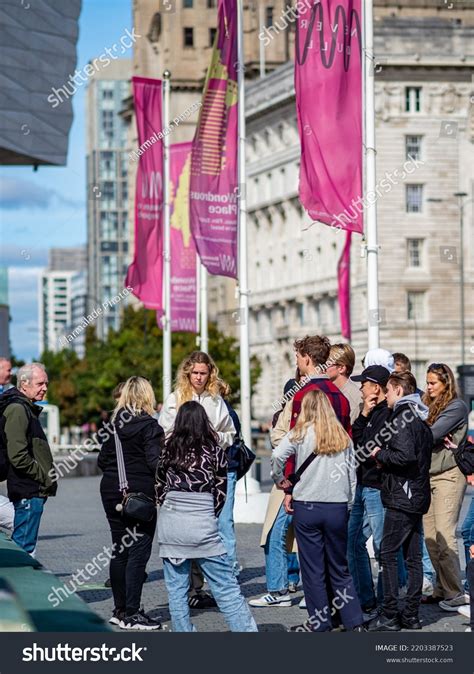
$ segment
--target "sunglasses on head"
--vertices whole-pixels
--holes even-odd
[[[428,366],[428,370],[435,369],[440,369],[444,371],[446,371],[446,366],[442,363],[433,363]]]

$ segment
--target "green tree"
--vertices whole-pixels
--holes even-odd
[[[158,401],[162,396],[162,332],[156,322],[156,312],[149,310],[126,307],[120,331],[110,330],[105,341],[97,339],[94,328],[90,326],[86,330],[85,355],[81,360],[72,350],[66,349],[58,353],[45,352],[41,357],[48,370],[50,383],[48,400],[60,408],[62,425],[75,425],[98,420],[101,410],[109,410],[113,408],[112,390],[120,382],[135,374],[148,378],[152,383]],[[240,394],[239,350],[236,340],[218,331],[215,325],[209,324],[209,350],[219,368],[222,378],[228,382],[232,389],[231,402],[237,402]],[[172,333],[172,372],[174,377],[179,364],[186,355],[196,349],[196,336],[191,333]],[[252,386],[257,382],[261,370],[257,359],[253,359],[251,371]]]

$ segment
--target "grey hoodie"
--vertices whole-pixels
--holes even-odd
[[[409,403],[414,413],[416,413],[419,418],[424,421],[428,418],[429,408],[423,403],[419,394],[415,393],[403,397],[396,402],[393,409],[396,410],[398,406],[402,404]]]

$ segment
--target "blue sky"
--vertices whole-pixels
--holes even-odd
[[[73,100],[74,118],[69,137],[68,161],[66,167],[39,167],[35,173],[32,167],[0,166],[0,177],[4,199],[0,206],[1,242],[0,264],[9,267],[9,296],[11,317],[10,336],[13,354],[27,360],[38,357],[38,275],[47,264],[48,248],[58,246],[72,246],[86,243],[86,228],[85,128],[85,84],[77,90]],[[106,47],[111,47],[132,25],[131,0],[82,0],[82,10],[79,22],[79,31],[77,68],[82,69],[91,59],[100,55]],[[119,58],[132,57],[131,49]]]

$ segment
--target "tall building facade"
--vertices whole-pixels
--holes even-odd
[[[0,267],[0,357],[10,357],[10,348],[9,327],[10,317],[9,310],[8,287],[8,269],[5,267]]]
[[[86,95],[87,121],[87,176],[88,198],[88,306],[90,310],[115,297],[122,291],[130,258],[129,243],[128,182],[129,165],[126,121],[119,114],[123,107],[123,101],[129,97],[130,89],[131,63],[129,59],[116,59],[105,69],[91,77]],[[104,315],[99,317],[96,324],[98,337],[104,338],[110,328],[119,329],[123,303],[117,303]]]
[[[81,358],[85,352],[85,330],[82,326],[87,312],[87,272],[86,246],[64,248],[52,248],[49,252],[49,262],[48,269],[44,271],[39,280],[39,354],[46,350],[55,352],[66,348],[74,350]]]
[[[390,189],[381,191],[378,201],[380,315],[369,318],[379,323],[381,347],[404,352],[411,357],[421,387],[429,362],[447,362],[455,369],[462,361],[474,364],[474,226],[472,201],[474,196],[474,12],[468,8],[453,14],[417,0],[413,3],[397,2],[397,9],[378,12],[375,27],[375,54],[380,65],[376,77],[377,184],[391,175]],[[337,286],[337,265],[346,235],[321,224],[312,224],[298,200],[300,148],[296,119],[293,64],[289,63],[247,88],[247,184],[251,353],[259,357],[263,370],[252,401],[254,417],[270,416],[286,380],[294,374],[293,340],[306,334],[325,333],[332,341],[341,340]],[[353,235],[351,262],[352,343],[357,355],[357,368],[367,348],[367,278],[364,240],[360,235]],[[234,305],[218,313],[219,326],[238,335]],[[461,257],[464,269],[465,354],[461,358]],[[463,213],[463,241],[460,236],[460,207]],[[460,192],[467,194],[461,200],[453,195]]]

